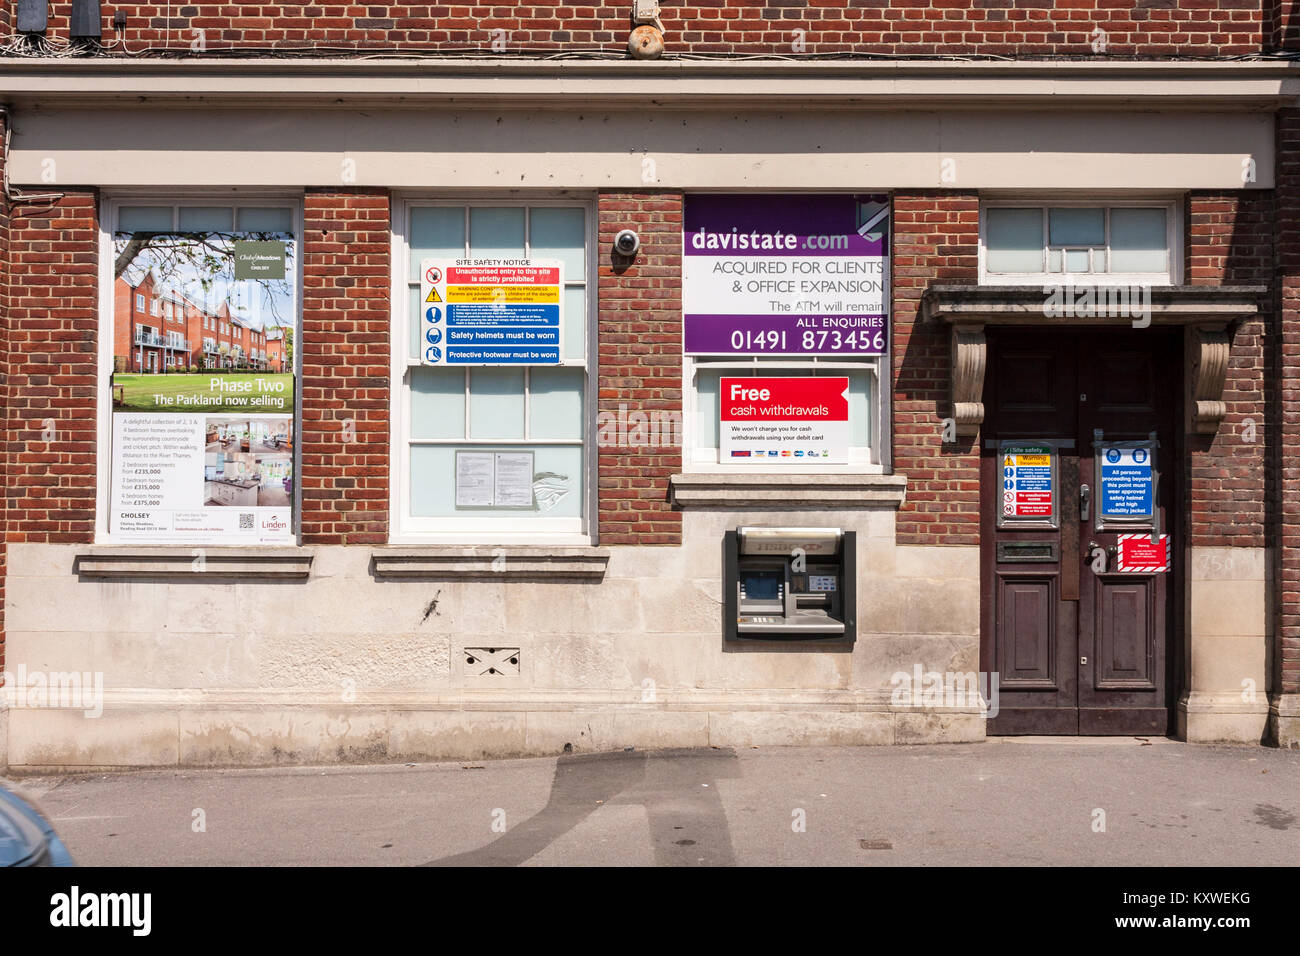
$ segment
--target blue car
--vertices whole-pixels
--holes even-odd
[[[49,822],[33,805],[0,780],[0,866],[75,866],[70,853]]]

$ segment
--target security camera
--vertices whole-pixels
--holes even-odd
[[[634,256],[640,248],[640,239],[637,233],[629,228],[618,231],[613,243],[615,251],[624,256]]]

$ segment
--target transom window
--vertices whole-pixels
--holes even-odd
[[[1150,201],[1106,204],[1071,202],[1037,203],[988,203],[983,208],[981,226],[981,278],[990,284],[1011,283],[1072,282],[1170,284],[1177,280],[1176,206],[1172,203]]]

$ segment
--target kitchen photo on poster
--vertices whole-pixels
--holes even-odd
[[[112,421],[110,531],[115,537],[157,542],[225,544],[293,543],[293,485],[295,388],[293,356],[296,343],[295,240],[286,214],[283,231],[121,232],[114,235]]]

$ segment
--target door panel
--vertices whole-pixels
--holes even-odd
[[[981,463],[981,668],[1000,675],[999,713],[988,724],[989,734],[1118,734],[1167,732],[1168,721],[1166,664],[1172,588],[1169,574],[1116,573],[1113,553],[1102,573],[1093,571],[1093,548],[1116,549],[1119,533],[1138,529],[1096,528],[1095,509],[1101,498],[1094,470],[1094,432],[1100,428],[1106,440],[1146,439],[1153,431],[1158,439],[1156,493],[1159,530],[1175,529],[1175,423],[1180,351],[1177,339],[1163,331],[1116,329],[1103,332],[988,330],[989,364],[984,396],[986,415]],[[1001,486],[997,444],[998,440],[1057,441],[1059,530],[997,528]],[[1012,554],[1014,542],[1039,542],[1057,547],[1060,561],[1028,563]],[[1081,520],[1080,486],[1089,486],[1094,508],[1087,521]]]

